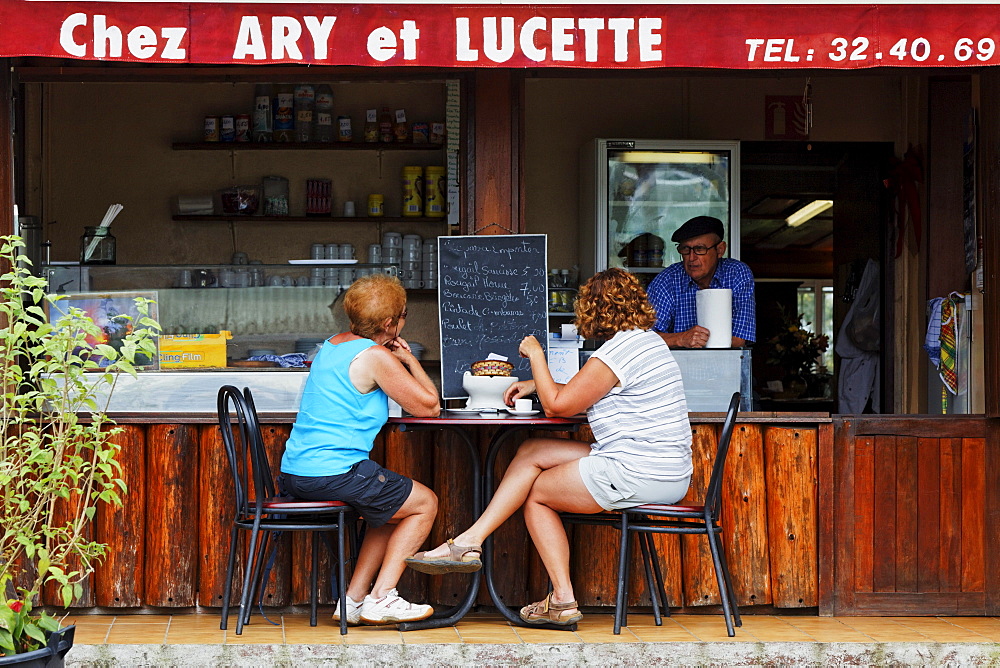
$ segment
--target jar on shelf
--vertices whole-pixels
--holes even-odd
[[[116,263],[116,240],[107,226],[86,226],[85,231],[81,238],[81,264],[97,264],[112,265]]]

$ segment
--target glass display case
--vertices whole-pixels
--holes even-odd
[[[585,145],[581,155],[581,188],[580,229],[582,270],[585,275],[611,267],[622,267],[649,280],[663,268],[681,259],[669,237],[686,221],[698,215],[712,216],[721,220],[726,228],[727,256],[739,258],[739,230],[738,209],[733,204],[739,202],[739,143],[735,141],[711,141],[596,139]]]
[[[66,294],[142,293],[157,302],[157,317],[165,335],[217,334],[224,330],[233,333],[225,348],[230,363],[268,354],[280,355],[311,350],[316,342],[348,327],[341,308],[334,308],[339,297],[357,277],[375,272],[397,275],[398,267],[392,264],[367,264],[316,260],[277,265],[53,265],[42,267],[52,292]]]

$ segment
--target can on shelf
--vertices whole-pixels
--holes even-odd
[[[246,114],[240,114],[235,117],[235,142],[249,142],[251,138],[250,129],[250,115]]]
[[[235,141],[235,120],[233,115],[223,115],[220,120],[220,139],[224,142],[231,142]]]
[[[207,116],[204,120],[204,129],[203,140],[207,142],[216,142],[220,140],[219,126],[220,122],[219,117],[211,116]]]
[[[424,215],[422,194],[423,168],[420,166],[404,166],[402,170],[402,215],[406,217],[418,217]]]
[[[382,194],[371,194],[368,198],[368,203],[367,212],[369,217],[380,217],[384,215],[384,199]]]
[[[445,168],[441,166],[427,166],[424,171],[423,187],[424,193],[424,203],[425,217],[443,217],[446,213],[446,195]]]

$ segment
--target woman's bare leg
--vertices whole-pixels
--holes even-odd
[[[570,578],[568,538],[558,512],[596,513],[602,510],[586,488],[579,472],[579,463],[574,461],[549,470],[539,475],[524,506],[524,517],[529,532],[546,569],[553,586],[551,602],[562,603],[576,600]]]
[[[412,490],[401,508],[386,525],[367,531],[359,553],[358,558],[347,592],[354,601],[360,601],[369,593],[375,598],[380,598],[396,585],[405,569],[404,559],[412,554],[427,538],[437,513],[437,497],[430,489],[414,480]],[[368,590],[374,578],[374,586]]]
[[[525,441],[518,450],[488,506],[478,520],[465,531],[454,538],[455,544],[462,546],[479,545],[518,509],[523,505],[539,475],[548,470],[572,462],[589,455],[591,449],[588,443],[566,439],[546,438],[533,438]],[[424,558],[447,558],[450,554],[446,544],[426,553]]]

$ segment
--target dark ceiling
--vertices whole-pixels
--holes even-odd
[[[789,226],[785,220],[788,215],[815,199],[834,199],[838,169],[842,160],[842,152],[830,153],[812,150],[810,145],[789,145],[749,142],[741,146],[741,245],[743,249],[754,249],[762,251],[781,249],[795,249],[832,252],[834,207],[795,227]]]

